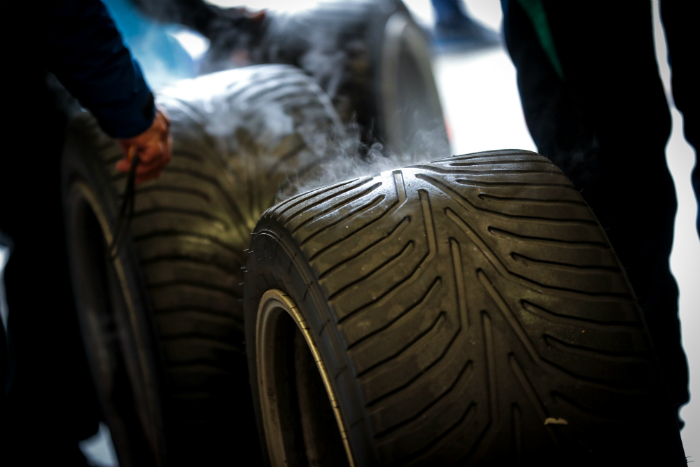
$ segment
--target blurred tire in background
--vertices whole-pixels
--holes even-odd
[[[400,0],[335,0],[320,2],[308,8],[297,10],[269,10],[260,24],[248,20],[240,8],[223,9],[199,0],[152,1],[134,0],[144,13],[161,21],[178,22],[199,32],[210,40],[210,47],[200,66],[200,72],[205,73],[253,64],[278,63],[295,65],[309,73],[331,98],[338,113],[346,124],[359,124],[364,144],[369,145],[378,142],[399,153],[416,152],[427,148],[444,156],[450,155],[450,147],[446,127],[431,67],[427,37]]]

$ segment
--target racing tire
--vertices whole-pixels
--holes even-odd
[[[93,118],[84,111],[71,121],[65,145],[62,176],[71,271],[83,337],[104,416],[111,432],[120,465],[227,465],[246,458],[246,465],[257,465],[261,460],[248,379],[243,326],[243,271],[250,234],[260,214],[274,203],[291,179],[313,171],[320,161],[331,157],[322,142],[343,135],[342,125],[326,96],[310,77],[292,66],[266,65],[218,73],[187,81],[158,94],[157,102],[171,117],[172,159],[158,180],[136,186],[135,207],[128,237],[113,262],[107,255],[118,220],[119,207],[126,184],[126,174],[116,172],[115,163],[124,156],[114,141],[101,131]]]
[[[312,7],[295,11],[268,11],[259,39],[253,44],[246,44],[235,54],[229,42],[212,37],[212,46],[201,67],[203,71],[236,67],[236,57],[245,56],[253,63],[283,63],[298,66],[314,77],[331,99],[341,119],[347,124],[359,124],[364,144],[381,143],[397,153],[426,150],[446,156],[450,154],[448,135],[431,66],[431,59],[425,34],[413,19],[405,5],[399,0],[333,0],[320,2]],[[227,31],[221,29],[221,34],[239,36]]]
[[[631,286],[602,228],[577,190],[553,163],[534,152],[508,150],[465,155],[348,181],[295,196],[266,211],[254,230],[245,279],[246,343],[258,424],[268,465],[434,466],[519,465],[555,466],[686,465],[678,429],[644,320]]]

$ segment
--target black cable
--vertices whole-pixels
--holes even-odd
[[[134,155],[132,159],[127,178],[127,181],[118,217],[117,226],[114,232],[113,241],[109,248],[110,259],[113,260],[117,257],[127,233],[133,214],[134,208],[135,186],[135,179],[136,169],[140,161],[138,155]]]

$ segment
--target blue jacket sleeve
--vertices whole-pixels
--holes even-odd
[[[80,101],[81,105],[91,111],[105,132],[114,138],[126,138],[136,136],[149,128],[153,121],[155,114],[153,95],[145,81],[139,66],[123,43],[120,35],[105,6],[98,0],[65,0],[48,3],[46,22],[45,33],[49,71],[53,72],[70,93]]]

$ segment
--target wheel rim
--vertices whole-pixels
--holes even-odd
[[[271,465],[303,466],[308,465],[330,465],[355,467],[345,428],[330,379],[306,322],[292,299],[282,291],[273,288],[265,293],[259,303],[256,326],[257,371],[262,420]]]
[[[68,240],[70,248],[74,289],[82,333],[94,382],[97,388],[104,416],[112,434],[112,438],[122,465],[162,465],[162,433],[158,408],[154,392],[155,384],[147,370],[151,365],[142,344],[142,327],[138,322],[133,298],[126,279],[122,258],[108,259],[108,245],[112,240],[112,234],[105,214],[91,189],[79,181],[72,185],[67,200]]]

